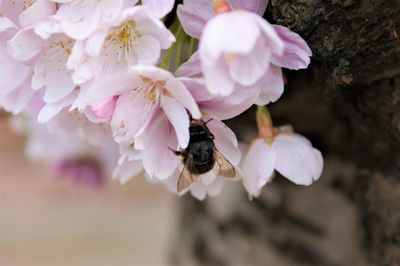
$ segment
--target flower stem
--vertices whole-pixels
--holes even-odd
[[[188,59],[192,56],[196,49],[197,43],[196,39],[192,37],[190,37],[190,39],[187,58]]]
[[[227,12],[231,10],[231,7],[229,5],[228,0],[212,0],[213,9],[215,14],[219,14],[225,12]]]
[[[273,137],[274,133],[272,119],[270,114],[266,106],[258,106],[257,108],[256,119],[259,133],[260,137],[264,138],[269,137]]]
[[[177,49],[176,56],[175,66],[176,68],[179,67],[180,63],[181,65],[183,61],[183,52],[184,46],[187,41],[187,36],[184,31],[183,32],[181,25],[179,28],[176,36],[177,40],[177,44],[176,49]]]
[[[179,36],[182,29],[181,25],[177,26],[176,21],[178,20],[176,20],[171,27],[171,30],[177,27],[176,34],[176,40],[166,52],[159,65],[160,67],[165,69],[169,69],[170,64],[176,48],[177,48],[179,41],[180,41]]]

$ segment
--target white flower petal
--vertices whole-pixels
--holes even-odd
[[[167,81],[165,85],[166,89],[170,92],[175,99],[176,99],[189,110],[193,118],[197,119],[201,119],[201,114],[196,102],[193,97],[188,90],[180,80],[173,78]]]
[[[162,96],[161,104],[162,108],[175,130],[178,139],[179,147],[186,148],[189,142],[189,125],[190,123],[188,115],[184,107],[179,102],[172,98],[167,96]]]
[[[172,9],[174,5],[174,0],[143,0],[142,2],[144,6],[148,7],[152,15],[157,18],[161,18],[168,14]]]
[[[215,136],[214,142],[216,147],[220,152],[232,165],[236,166],[240,163],[241,153],[239,149],[236,137],[233,131],[228,128],[225,124],[221,122],[216,120],[211,120],[207,125],[211,132]]]
[[[40,52],[42,48],[43,40],[38,36],[34,32],[33,28],[26,28],[19,31],[12,39],[8,41],[8,45],[11,51],[11,55],[14,59],[22,61],[26,61],[33,58],[35,56]]]
[[[258,41],[253,50],[248,54],[243,55],[237,54],[238,55],[233,55],[230,64],[228,61],[230,73],[231,78],[240,84],[244,86],[249,86],[254,84],[258,80],[259,80],[266,71],[269,65],[271,53],[270,49],[266,46],[260,41]]]
[[[138,39],[138,46],[136,47],[137,51],[138,59],[137,57],[138,63],[147,64],[156,64],[160,56],[160,53],[161,49],[159,41],[155,38],[149,35],[144,35]]]
[[[57,8],[56,4],[46,0],[37,0],[32,3],[28,8],[21,13],[19,18],[20,26],[23,28],[34,25],[36,23],[44,20],[48,17],[52,15],[56,12]]]
[[[276,151],[276,170],[284,176],[293,182],[300,185],[310,185],[313,181],[318,179],[322,171],[322,156],[314,151],[316,150],[309,144],[304,141],[303,137],[296,134],[287,135],[285,134],[281,134],[277,136],[273,145]]]
[[[218,95],[228,96],[228,95],[232,94],[235,85],[234,81],[230,78],[229,73],[229,69],[227,63],[220,57],[215,63],[210,65],[203,60],[202,63],[203,72],[206,83],[206,87],[211,94]]]
[[[268,69],[264,76],[257,82],[257,86],[260,88],[260,92],[259,99],[257,99],[256,104],[261,105],[265,105],[271,102],[275,102],[280,98],[284,91],[284,82],[282,74],[282,68],[271,64]]]
[[[172,148],[177,147],[177,140],[175,134],[170,130],[170,126],[168,120],[162,115],[160,115],[161,123],[155,123],[156,127],[154,127],[148,132],[151,142],[147,145],[145,150],[143,150],[143,164],[145,169],[147,173],[150,177],[154,177],[160,180],[164,180],[170,177],[177,167],[180,160],[179,156],[177,156],[167,148]]]
[[[258,196],[262,187],[271,179],[275,166],[275,159],[276,161],[275,151],[270,147],[262,139],[258,139],[253,143],[252,143],[246,156],[243,162],[242,168],[243,174],[243,183],[248,193],[254,196]]]
[[[147,99],[141,94],[133,92],[129,92],[123,94],[118,98],[111,121],[111,127],[113,131],[113,135],[115,139],[118,143],[127,143],[128,145],[134,142],[134,138],[143,127],[147,124],[153,113],[153,112],[146,109]]]
[[[114,171],[113,174],[113,179],[117,179],[119,180],[121,184],[125,184],[134,177],[138,175],[139,173],[143,171],[143,166],[141,161],[140,160],[136,160],[132,161],[125,160],[122,164],[117,166]]]

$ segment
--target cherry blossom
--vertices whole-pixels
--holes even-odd
[[[206,0],[184,0],[182,4],[178,5],[177,14],[186,33],[195,38],[199,39],[204,28],[206,24],[214,15],[214,13],[212,5],[212,1]],[[232,0],[228,3],[231,9],[238,9],[245,10],[256,13],[262,16],[267,6],[268,0],[250,0],[246,1],[236,0]]]
[[[124,6],[129,1],[119,0],[105,0],[101,1],[93,0],[54,0],[52,1],[60,4],[59,8],[54,16],[54,20],[58,21],[63,32],[73,39],[77,40],[81,40],[86,38],[93,33],[100,27],[108,24],[119,16]],[[137,1],[130,1],[133,6]]]
[[[271,25],[260,17],[253,13],[244,11],[232,11],[217,15],[209,21],[204,29],[200,43],[199,51],[202,67],[208,90],[214,94],[228,95],[232,93],[236,83],[245,86],[254,85],[259,79],[263,77],[269,68],[271,56],[273,54],[281,55],[283,51],[284,45],[282,41]]]
[[[258,123],[260,130],[260,137],[253,141],[246,156],[242,162],[243,184],[250,195],[257,196],[261,193],[261,188],[271,180],[275,170],[294,183],[300,185],[309,185],[314,181],[318,180],[322,172],[323,166],[323,161],[321,152],[312,147],[311,143],[304,137],[298,134],[294,133],[290,126],[276,128],[272,127],[271,121],[266,109],[259,109],[258,114]]]
[[[126,71],[127,67],[140,63],[145,64],[155,64],[158,60],[160,56],[161,50],[169,48],[175,40],[173,35],[158,18],[154,17],[147,6],[136,6],[125,9],[106,27],[98,29],[86,39],[81,41],[77,41],[72,50],[72,54],[68,61],[67,66],[69,69],[74,70],[73,78],[76,84],[80,84],[100,75],[112,75],[112,73]]]
[[[267,0],[184,0],[173,14],[174,0],[55,0],[13,1],[0,1],[0,107],[15,114],[21,112],[27,120],[16,119],[27,136],[27,153],[30,158],[48,161],[54,174],[68,177],[75,182],[101,186],[106,178],[111,177],[124,184],[135,176],[142,175],[151,183],[161,183],[174,193],[181,195],[189,193],[199,200],[219,195],[227,182],[241,180],[250,195],[258,196],[263,186],[271,180],[275,171],[297,184],[308,185],[320,177],[323,165],[321,153],[304,137],[295,133],[288,127],[274,127],[264,105],[277,101],[284,92],[282,67],[293,70],[304,69],[310,64],[311,50],[300,35],[281,25],[272,25],[262,17],[267,6]],[[220,177],[215,168],[199,176],[197,180],[178,193],[177,181],[184,168],[180,152],[186,149],[190,141],[190,126],[196,124],[206,126],[212,134],[215,147],[235,168],[236,177]],[[253,141],[243,159],[235,133],[224,124],[224,120],[235,118],[254,105],[258,105],[259,137]]]
[[[267,1],[215,1],[216,4],[228,5],[222,10],[227,11],[220,14],[214,11],[211,1],[196,1],[186,0],[183,5],[178,6],[178,15],[185,30],[188,34],[196,38],[201,38],[200,42],[199,55],[193,56],[186,66],[181,67],[181,71],[195,71],[205,77],[208,89],[214,94],[229,95],[235,88],[235,84],[246,86],[259,87],[260,95],[256,103],[260,105],[264,105],[279,99],[283,92],[284,85],[281,67],[298,70],[307,67],[310,61],[311,51],[305,41],[297,34],[282,26],[270,24],[259,16],[265,11]],[[185,74],[194,74],[189,72]]]
[[[33,96],[34,92],[30,86],[30,80],[33,74],[33,70],[31,66],[24,64],[14,59],[12,52],[7,46],[7,42],[18,32],[21,31],[22,27],[29,27],[46,18],[50,13],[54,12],[54,7],[50,2],[43,0],[34,2],[30,5],[22,1],[3,1],[0,3],[1,9],[5,15],[0,17],[0,74],[0,103],[5,109],[14,113],[20,113]]]
[[[111,77],[99,83],[95,86],[88,90],[86,95],[88,104],[95,104],[101,102],[110,97],[119,96],[115,104],[115,108],[111,120],[111,127],[115,138],[117,142],[130,144],[134,142],[135,138],[142,134],[155,116],[160,112],[165,113],[177,133],[178,141],[180,147],[186,147],[189,140],[189,117],[186,109],[190,112],[193,117],[199,119],[201,115],[195,101],[184,85],[169,72],[163,69],[154,66],[144,65],[136,65],[130,67],[128,72]]]

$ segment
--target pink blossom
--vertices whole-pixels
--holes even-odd
[[[173,8],[174,4],[174,0],[142,0],[142,4],[147,7],[150,12],[151,12],[153,16],[157,18],[161,18],[168,14]]]
[[[213,94],[230,95],[233,91],[236,83],[243,86],[249,86],[253,85],[265,75],[269,67],[272,54],[282,55],[284,44],[271,25],[256,14],[244,11],[231,11],[216,16],[208,22],[203,32],[199,47],[199,51],[202,67],[208,90]]]
[[[120,15],[110,22],[109,26],[100,28],[83,41],[77,41],[72,51],[72,53],[67,63],[68,68],[74,70],[73,78],[76,84],[80,84],[100,75],[111,75],[115,73],[126,71],[127,67],[140,63],[147,64],[155,64],[159,59],[161,50],[169,48],[175,40],[173,35],[158,18],[152,16],[152,12],[145,6],[135,6],[123,10]]]
[[[111,127],[117,142],[130,144],[134,142],[135,138],[144,133],[148,125],[159,112],[163,112],[168,118],[177,134],[179,146],[185,148],[189,140],[189,119],[186,109],[190,112],[193,117],[198,118],[202,117],[195,101],[184,85],[169,72],[163,69],[154,66],[144,65],[136,65],[129,68],[129,72],[110,77],[88,90],[86,95],[88,104],[98,103],[110,97],[119,95],[111,121]]]
[[[265,9],[267,1],[229,1],[231,11],[216,15],[212,9],[212,1],[196,1],[186,0],[183,5],[179,5],[178,14],[184,29],[190,35],[197,38],[201,36],[199,52],[200,56],[196,54],[178,70],[183,74],[193,76],[204,75],[209,91],[214,94],[229,95],[234,90],[236,85],[257,87],[260,91],[260,95],[256,103],[261,105],[276,101],[283,93],[284,85],[281,67],[296,69],[306,68],[310,62],[311,50],[303,39],[297,34],[282,26],[272,25],[256,14],[262,15]],[[196,64],[201,61],[201,65]]]
[[[118,98],[119,97],[114,96],[107,99],[102,102],[95,104],[91,105],[90,110],[91,108],[91,110],[97,118],[107,121],[111,118],[115,108],[116,102]]]
[[[120,14],[125,3],[125,0],[106,0],[102,1],[94,0],[88,0],[84,1],[78,0],[53,0],[54,2],[58,2],[60,6],[56,14],[54,15],[54,19],[60,23],[61,30],[72,39],[78,40],[82,40],[88,37],[100,27],[104,26],[116,19]],[[130,5],[134,5],[137,1],[131,1]]]
[[[243,184],[250,195],[258,196],[261,192],[261,188],[272,179],[275,170],[294,183],[300,185],[309,185],[314,181],[318,180],[322,172],[323,166],[323,159],[320,151],[312,147],[311,143],[304,137],[294,133],[290,126],[276,128],[272,127],[272,122],[266,109],[258,109],[257,118],[260,135],[251,145],[247,154],[242,162]]]
[[[54,5],[44,0],[39,0],[30,5],[22,1],[4,1],[0,3],[4,16],[0,16],[0,71],[2,74],[0,77],[0,105],[9,111],[16,113],[20,112],[26,105],[34,95],[34,91],[30,88],[30,82],[33,72],[32,67],[19,62],[13,58],[13,51],[7,48],[6,43],[19,31],[21,31],[21,27],[29,27],[42,20],[48,15],[55,10]]]
[[[214,15],[212,8],[212,1],[208,0],[184,0],[182,4],[178,5],[177,13],[183,27],[186,33],[195,38],[199,39],[204,28],[206,24]],[[240,9],[245,10],[256,13],[262,16],[265,11],[268,1],[266,0],[252,0],[248,1],[236,0],[231,0],[230,3],[232,9]]]

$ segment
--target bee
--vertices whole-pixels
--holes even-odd
[[[215,168],[217,175],[228,177],[235,177],[235,168],[216,148],[214,142],[214,136],[208,128],[207,124],[210,120],[206,122],[202,121],[192,120],[189,129],[190,137],[188,147],[179,151],[172,150],[177,155],[182,156],[183,169],[178,179],[177,187],[177,191],[180,192],[187,188],[194,182],[198,180],[199,175],[204,174]]]

